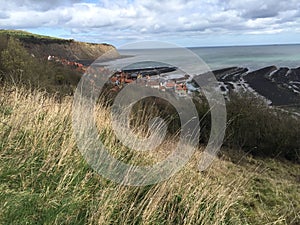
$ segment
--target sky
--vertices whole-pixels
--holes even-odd
[[[0,0],[0,29],[17,29],[29,31],[35,33],[89,42],[102,43],[109,43],[118,46],[138,41],[164,41],[186,47],[207,46],[222,46],[300,43],[300,0],[172,0],[52,0]]]

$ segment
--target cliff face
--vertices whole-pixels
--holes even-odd
[[[10,37],[16,38],[20,40],[22,44],[28,51],[30,53],[39,58],[46,58],[50,55],[63,59],[62,58],[72,61],[77,61],[81,60],[92,61],[96,59],[105,53],[108,53],[105,55],[107,59],[111,59],[120,57],[119,53],[114,46],[107,44],[99,44],[79,42],[73,40],[63,39],[52,37],[34,34],[25,31],[13,30],[0,30],[0,36],[9,38]]]
[[[111,45],[105,44],[94,44],[90,43],[78,42],[72,40],[58,41],[39,41],[21,40],[24,46],[29,52],[37,57],[47,58],[49,55],[67,59],[71,61],[85,60],[92,61],[96,59],[105,53],[106,53],[105,57],[108,59],[118,58],[120,56],[115,47]]]

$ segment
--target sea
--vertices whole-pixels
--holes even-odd
[[[230,67],[244,67],[250,70],[256,70],[268,66],[274,65],[278,67],[283,67],[296,68],[300,67],[300,44],[295,44],[291,45],[272,45],[250,46],[241,46],[219,47],[199,47],[187,48],[200,58],[212,70],[220,69]],[[155,59],[167,59],[172,61],[175,65],[185,60],[177,50],[158,48],[156,49],[120,49],[119,51],[121,55],[139,58],[141,56],[147,57],[152,59],[152,61],[134,65],[130,68],[147,67],[156,66]],[[113,64],[118,62],[117,59]]]

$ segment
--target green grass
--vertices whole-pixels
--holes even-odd
[[[26,31],[20,30],[0,30],[0,35],[6,35],[23,40],[28,39],[45,40],[61,41],[65,40],[66,41],[71,41],[69,40],[68,40],[60,38],[48,36],[36,34],[31,33]]]
[[[72,97],[66,97],[60,102],[41,91],[30,92],[25,89],[14,86],[5,86],[0,89],[0,224],[259,224],[300,224],[300,198],[299,194],[300,184],[299,180],[300,165],[274,159],[264,159],[256,158],[234,150],[223,149],[222,156],[206,171],[202,173],[198,172],[197,166],[203,147],[201,146],[185,168],[171,178],[158,184],[144,187],[124,187],[107,180],[96,173],[87,165],[76,146],[72,131],[71,119]],[[106,144],[111,150],[113,154],[126,157],[126,149],[121,148],[110,132],[106,132]],[[97,111],[99,129],[108,130],[111,125],[107,119],[109,114],[106,108],[100,107]],[[160,159],[167,149],[162,145],[149,159]],[[174,140],[166,140],[165,146],[172,146]],[[144,156],[135,158],[142,161]]]
[[[56,37],[44,35],[37,34],[22,30],[10,30],[0,29],[0,36],[3,35],[11,37],[16,38],[22,41],[32,43],[42,43],[40,42],[49,43],[70,43],[76,41],[73,39],[67,39]],[[102,43],[100,44],[102,45],[111,46],[111,44],[106,43]],[[101,43],[89,43],[88,44],[94,45],[98,45]]]

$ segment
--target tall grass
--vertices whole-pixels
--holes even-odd
[[[234,180],[235,188],[226,187],[220,183],[209,184],[210,180],[208,175],[204,176],[197,173],[197,168],[191,165],[175,177],[160,184],[146,187],[122,187],[108,181],[94,173],[84,161],[76,147],[76,143],[72,135],[70,115],[72,99],[65,99],[61,103],[39,91],[29,92],[21,88],[2,88],[1,93],[1,199],[2,207],[0,220],[4,223],[46,223],[50,224],[73,223],[108,224],[113,222],[118,223],[177,223],[208,222],[218,224],[222,222],[230,221],[229,210],[239,197],[237,193],[240,186],[244,181]],[[99,117],[99,124],[105,124],[105,117]],[[99,115],[107,114],[104,110]]]
[[[246,224],[252,222],[259,224],[269,221],[298,221],[295,212],[288,212],[288,206],[283,208],[283,213],[266,209],[267,213],[260,215],[255,215],[255,210],[245,204],[251,204],[252,191],[249,186],[258,166],[255,162],[250,163],[248,170],[229,161],[217,160],[208,171],[201,173],[197,170],[198,161],[201,156],[202,146],[196,153],[187,166],[173,177],[159,184],[142,187],[133,187],[121,186],[102,177],[96,173],[87,165],[76,146],[76,142],[72,134],[71,114],[72,106],[72,97],[67,97],[58,102],[55,97],[51,97],[46,93],[37,90],[33,91],[13,86],[3,86],[0,91],[0,224]],[[115,140],[112,132],[107,132],[102,138],[114,156],[126,158],[130,153]],[[102,106],[96,109],[98,129],[109,129],[108,110]],[[171,139],[167,139],[157,151],[162,153],[176,143]],[[130,160],[141,162],[140,156]],[[153,153],[150,162],[154,162],[156,153]],[[295,210],[299,209],[296,203]],[[294,189],[294,184],[289,186]]]

